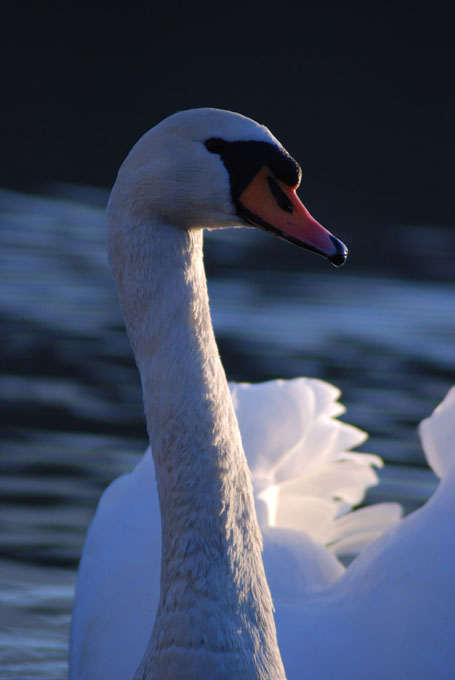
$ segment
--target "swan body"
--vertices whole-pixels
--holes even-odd
[[[315,596],[294,601],[274,598],[280,648],[289,678],[299,678],[303,661],[311,668],[313,678],[371,678],[379,680],[386,677],[403,680],[408,678],[450,680],[455,667],[455,654],[453,643],[455,628],[454,600],[455,596],[455,540],[454,533],[455,501],[455,388],[452,389],[430,418],[421,422],[420,433],[427,459],[441,479],[435,493],[424,506],[402,520],[363,550],[340,578]],[[301,659],[294,653],[299,647]]]
[[[346,571],[336,555],[341,546],[350,553],[356,551],[400,517],[396,504],[380,504],[373,507],[377,518],[362,515],[363,511],[349,512],[353,504],[361,501],[366,487],[378,481],[371,465],[381,465],[379,457],[358,453],[350,453],[347,449],[364,442],[364,432],[335,419],[343,410],[337,400],[340,391],[319,380],[297,379],[290,381],[274,381],[259,385],[231,384],[231,392],[252,476],[257,511],[264,538],[264,559],[268,581],[276,598],[293,598],[298,593],[308,596],[336,581]],[[90,663],[88,678],[108,672],[110,678],[132,677],[141,658],[150,634],[149,628],[158,607],[161,545],[161,524],[153,459],[149,448],[134,470],[116,479],[103,494],[87,537],[79,572],[79,584],[84,584],[81,598],[78,586],[73,616],[72,638],[73,662],[79,670],[73,677],[85,677],[82,672],[83,660],[75,656],[83,650]],[[304,525],[295,527],[296,514]],[[292,487],[296,481],[300,486],[297,495]],[[273,489],[273,497],[267,498],[267,489]],[[277,437],[282,427],[285,434]]]
[[[300,180],[300,167],[266,128],[235,113],[203,108],[173,115],[142,136],[121,168],[108,205],[108,251],[129,336],[140,373],[151,447],[134,471],[116,480],[104,493],[88,533],[78,575],[70,642],[70,678],[148,679],[284,679],[283,657],[288,678],[373,677],[377,667],[392,677],[442,678],[451,653],[446,640],[455,629],[447,609],[448,573],[453,566],[448,516],[453,498],[453,479],[443,463],[437,467],[446,474],[439,490],[424,509],[397,524],[398,512],[392,504],[350,512],[376,478],[372,466],[380,464],[378,458],[348,451],[365,439],[363,433],[334,419],[341,412],[336,389],[319,381],[302,380],[228,388],[213,336],[202,256],[202,229],[252,224],[321,254],[339,266],[347,256],[344,246],[311,217],[294,192]],[[359,550],[379,534],[346,571],[336,557],[337,550]],[[439,635],[440,647],[435,651],[433,630],[426,619],[428,608],[447,624]],[[429,583],[435,574],[444,595],[434,595]],[[438,565],[416,561],[433,553]],[[279,414],[280,430],[273,428],[273,414]],[[417,645],[403,631],[411,628]],[[424,436],[432,442],[431,425]],[[343,676],[347,657],[350,672]],[[378,661],[371,674],[370,660]],[[418,674],[403,675],[410,668]]]

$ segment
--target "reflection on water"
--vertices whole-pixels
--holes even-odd
[[[71,571],[32,563],[30,564],[3,560],[0,564],[0,619],[2,623],[2,629],[0,633],[0,645],[1,653],[0,677],[11,678],[66,678],[67,633],[69,625],[69,614],[75,577]]]
[[[73,583],[86,529],[102,490],[110,480],[136,463],[146,444],[138,377],[124,331],[104,252],[104,193],[91,190],[82,199],[48,199],[0,192],[0,266],[2,285],[0,308],[3,326],[3,369],[0,380],[3,423],[0,546],[0,678],[65,678],[67,637]],[[366,449],[379,454],[391,463],[381,474],[381,484],[369,493],[368,502],[400,499],[410,512],[430,496],[438,482],[425,465],[415,429],[417,422],[429,413],[453,382],[454,284],[448,278],[450,232],[419,229],[389,233],[390,244],[399,252],[406,250],[406,270],[418,272],[425,243],[433,245],[425,260],[425,280],[401,280],[400,259],[376,257],[369,272],[354,266],[337,272],[321,260],[253,231],[209,233],[206,248],[214,323],[227,376],[234,380],[255,380],[302,375],[324,378],[340,386],[348,409],[347,420],[372,433]],[[342,235],[346,241],[355,243],[355,235]]]

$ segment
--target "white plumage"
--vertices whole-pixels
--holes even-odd
[[[135,470],[119,478],[105,491],[88,534],[78,576],[71,633],[70,674],[72,680],[150,678],[284,678],[276,638],[270,598],[262,568],[261,545],[254,504],[264,539],[263,561],[276,612],[278,642],[288,678],[430,678],[448,679],[455,663],[452,641],[455,631],[453,609],[455,554],[453,528],[455,487],[453,454],[455,391],[421,428],[429,462],[443,479],[433,498],[421,509],[398,523],[399,509],[391,503],[350,512],[376,478],[373,466],[382,464],[376,456],[349,452],[366,438],[360,431],[335,419],[342,412],[336,388],[317,380],[276,381],[256,386],[234,384],[229,392],[211,327],[202,257],[202,227],[241,226],[229,189],[232,178],[219,156],[205,149],[205,139],[264,142],[282,148],[266,128],[236,114],[209,109],[179,113],[162,122],[140,140],[121,168],[109,205],[109,252],[125,320],[142,380],[146,418],[155,460],[159,494],[156,489],[154,463],[149,449]],[[359,551],[358,556],[346,571],[335,555]],[[242,449],[242,441],[251,471],[255,499]],[[161,537],[164,541],[160,593]]]

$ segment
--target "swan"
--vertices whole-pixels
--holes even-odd
[[[97,678],[146,680],[190,678],[275,680],[281,678],[446,678],[455,660],[451,643],[455,628],[449,600],[453,590],[454,549],[450,519],[454,514],[454,465],[441,448],[455,439],[446,422],[453,420],[455,394],[420,429],[429,460],[443,480],[425,507],[401,521],[394,503],[350,512],[376,478],[373,467],[382,464],[377,457],[350,451],[364,441],[365,433],[335,419],[343,410],[335,387],[317,380],[274,381],[260,385],[228,385],[217,350],[211,323],[202,251],[202,229],[254,225],[322,255],[338,267],[347,257],[346,247],[313,219],[296,195],[301,169],[268,129],[239,114],[213,109],[199,109],[176,113],[155,126],[137,142],[120,169],[108,206],[108,252],[127,329],[141,379],[150,447],[136,468],[113,482],[103,494],[86,538],[77,580],[70,637],[70,677],[74,680]],[[347,548],[361,552],[347,570],[337,558],[337,552]]]

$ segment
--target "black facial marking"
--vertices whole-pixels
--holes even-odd
[[[301,174],[301,169],[298,163],[283,149],[269,142],[251,141],[227,141],[217,138],[211,138],[204,143],[209,152],[219,154],[230,176],[231,194],[234,204],[237,204],[239,197],[262,167],[266,166],[272,171],[276,178],[289,186],[295,186],[300,182]]]
[[[242,141],[232,142],[217,138],[210,138],[205,143],[206,148],[212,153],[219,154],[230,176],[231,194],[238,215],[248,223],[261,228],[302,248],[318,253],[326,258],[335,266],[340,266],[345,262],[347,255],[347,247],[340,241],[331,235],[334,252],[328,255],[312,245],[307,244],[283,232],[246,208],[240,200],[240,196],[252,180],[263,167],[268,167],[275,177],[268,175],[267,180],[270,189],[279,207],[288,213],[292,213],[294,209],[291,202],[274,178],[293,188],[300,183],[301,175],[301,169],[298,163],[289,155],[287,151],[271,143],[255,141]]]
[[[222,150],[225,145],[225,141],[219,138],[212,138],[208,140],[207,140],[205,144],[208,150],[212,153],[221,153]]]
[[[289,198],[288,198],[274,178],[268,175],[267,181],[271,191],[279,207],[286,212],[292,213],[294,209],[292,203]]]

